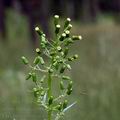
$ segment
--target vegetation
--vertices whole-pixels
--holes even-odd
[[[28,80],[32,78],[32,80],[35,85],[34,89],[33,87],[33,92],[34,96],[36,99],[37,104],[43,107],[48,113],[48,120],[52,120],[53,118],[56,120],[60,119],[68,109],[72,107],[76,102],[75,102],[70,105],[68,105],[68,98],[66,97],[70,96],[73,90],[73,83],[72,79],[68,76],[66,75],[65,71],[70,70],[71,70],[71,68],[70,63],[78,58],[78,55],[76,54],[72,56],[69,55],[70,47],[71,44],[78,40],[80,40],[83,38],[80,36],[72,36],[70,35],[70,31],[72,27],[71,23],[70,25],[71,19],[69,18],[67,18],[65,22],[63,32],[61,30],[61,26],[59,23],[59,16],[55,14],[54,18],[55,32],[55,36],[54,40],[48,41],[44,33],[37,27],[35,29],[38,34],[40,38],[40,44],[41,50],[40,48],[36,48],[37,58],[36,56],[33,62],[33,65],[30,64],[26,57],[23,56],[22,59],[23,63],[29,67],[31,69],[26,78],[26,80]],[[59,95],[54,95],[53,89],[52,88],[54,87],[53,83],[56,79],[58,81]],[[43,55],[44,55],[48,57],[48,61],[47,64],[44,60]],[[42,72],[43,74],[39,81],[39,79],[37,74],[41,74]],[[40,73],[37,72],[39,71]],[[46,81],[47,79],[47,83]]]
[[[71,95],[69,103],[71,103],[75,100],[77,100],[77,104],[76,104],[74,109],[70,109],[70,110],[66,112],[67,116],[64,116],[64,119],[72,120],[76,118],[76,120],[120,120],[120,113],[119,115],[120,108],[120,103],[119,105],[120,97],[119,93],[120,89],[120,68],[119,70],[120,62],[120,39],[119,41],[120,35],[120,26],[115,24],[113,20],[107,17],[107,19],[102,17],[103,18],[99,20],[99,24],[91,25],[85,25],[79,24],[73,21],[73,26],[72,33],[82,34],[84,40],[79,41],[72,45],[70,55],[78,53],[80,62],[76,62],[72,64],[72,68],[70,72],[70,76],[74,81],[74,87],[73,94]],[[19,16],[19,24],[13,24],[16,23],[16,13],[9,13],[7,21],[8,38],[8,43],[4,44],[0,43],[0,93],[1,97],[0,102],[0,120],[13,120],[14,118],[17,120],[41,120],[45,118],[46,114],[43,109],[40,110],[38,105],[35,104],[33,98],[31,90],[35,84],[29,81],[25,81],[25,75],[28,71],[25,66],[21,64],[20,57],[23,55],[27,55],[31,63],[35,53],[30,45],[30,41],[28,33],[27,20],[23,16]],[[55,79],[53,91],[55,91],[55,94],[58,94],[56,90],[58,84]],[[44,55],[44,60],[47,61],[47,59]],[[63,19],[59,20],[63,22]],[[53,29],[50,30],[53,31]]]

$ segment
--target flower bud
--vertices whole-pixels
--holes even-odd
[[[41,52],[39,48],[36,48],[36,52],[39,56],[41,53]]]
[[[39,34],[37,35],[41,35],[39,36],[43,35],[43,32],[38,28],[40,27],[35,27],[35,31]]]
[[[34,61],[33,63],[36,65],[39,63],[41,58],[39,57],[41,56],[37,56]]]
[[[61,55],[64,56],[64,52],[62,50]]]
[[[26,57],[22,56],[21,58],[23,63],[26,65],[29,63]]]
[[[62,49],[59,45],[57,48],[58,52],[61,52],[62,50]]]
[[[72,40],[82,40],[82,36],[72,36]]]
[[[66,29],[68,30],[71,30],[72,26],[70,23]]]
[[[63,60],[62,59],[57,62],[59,63],[63,63]]]
[[[48,71],[49,73],[53,73],[53,69],[50,68]]]
[[[42,92],[44,88],[42,87],[39,88]]]
[[[62,105],[60,104],[55,107],[55,108],[60,111],[62,110]]]
[[[73,61],[78,58],[78,55],[76,53],[73,57],[69,57],[68,60],[69,61]]]
[[[62,66],[60,70],[60,73],[63,73],[64,72],[66,67],[64,66]]]
[[[67,95],[70,95],[72,92],[73,91],[72,88],[67,90]]]
[[[39,94],[39,92],[34,92],[34,96],[37,98]]]
[[[74,82],[70,81],[67,88],[69,90],[72,88],[73,84],[73,83]]]
[[[39,90],[38,92],[37,88],[33,88],[34,96],[35,97],[37,97],[39,94]]]
[[[63,81],[60,81],[60,89],[63,90],[64,90],[64,85]]]
[[[45,44],[41,42],[40,44],[43,49],[47,46]]]
[[[75,59],[73,57],[69,57],[68,60],[69,61],[73,61]]]
[[[41,78],[40,83],[43,83],[44,81],[44,79],[42,79]]]
[[[63,109],[65,109],[67,107],[68,103],[68,101],[66,99],[63,104]]]
[[[57,26],[56,24],[55,33],[58,34],[59,33],[61,25],[60,27],[59,23]]]
[[[59,17],[60,16],[56,15],[54,17],[54,22],[55,26],[58,25]]]
[[[41,65],[44,65],[45,63],[42,57],[39,57],[39,58]]]
[[[58,59],[60,58],[57,54],[56,59],[56,60],[60,60]]]
[[[67,30],[65,32],[67,39],[70,35],[70,32],[71,31]]]
[[[71,66],[68,64],[65,66],[70,70],[71,70]]]
[[[68,54],[69,48],[66,47],[64,51],[64,59]]]
[[[59,111],[63,110],[62,109],[62,103],[60,101],[58,108]]]
[[[42,96],[46,95],[45,94],[45,92],[43,91],[39,94]]]
[[[59,63],[57,61],[53,63],[53,65],[57,71],[59,67]]]
[[[53,102],[53,96],[50,96],[50,97],[48,101],[48,102],[50,106]]]
[[[64,32],[59,39],[61,41],[63,41],[65,39],[66,35]]]
[[[72,57],[75,59],[79,58],[78,57],[78,55],[76,54]]]
[[[70,77],[68,76],[62,76],[62,79],[65,80],[70,80]]]
[[[37,79],[36,73],[32,73],[32,79],[34,83],[35,81],[36,83]]]
[[[53,56],[57,53],[55,51],[51,51],[50,54],[50,56]]]
[[[37,88],[33,88],[33,91],[36,92],[37,90]]]
[[[40,80],[40,83],[43,83],[45,78],[45,74]]]
[[[26,80],[30,79],[32,75],[32,73],[28,73],[27,78],[26,76]]]
[[[73,43],[74,41],[72,39],[68,39],[65,44],[65,46],[69,46],[68,45]]]
[[[67,28],[71,20],[70,18],[67,18],[65,22],[64,29]]]
[[[47,41],[46,40],[45,35],[44,33],[41,37],[41,42],[45,44],[46,45],[47,45]]]

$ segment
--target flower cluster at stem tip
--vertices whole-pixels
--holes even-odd
[[[41,106],[45,108],[45,109],[48,113],[48,120],[52,120],[54,118],[57,120],[63,116],[65,112],[66,111],[76,103],[77,102],[75,102],[71,104],[68,103],[68,96],[70,96],[73,90],[73,82],[71,78],[67,74],[66,76],[66,71],[67,71],[71,70],[71,66],[70,63],[77,59],[78,55],[76,54],[72,56],[69,55],[70,50],[69,46],[70,47],[75,41],[83,39],[81,38],[83,37],[75,35],[71,35],[71,31],[72,27],[70,18],[65,19],[63,29],[59,23],[59,16],[55,14],[54,18],[55,36],[53,40],[49,40],[47,39],[45,34],[41,31],[39,27],[36,27],[35,30],[38,34],[40,39],[40,48],[36,48],[36,56],[32,64],[33,65],[31,65],[26,57],[22,56],[22,62],[29,67],[30,67],[30,71],[26,77],[26,80],[32,80],[34,84],[34,88],[32,90],[34,96],[37,103]],[[58,96],[53,95],[52,81],[56,78],[58,81],[60,93]],[[38,79],[38,72],[42,73],[42,77]],[[44,56],[47,56],[48,60],[45,60]]]

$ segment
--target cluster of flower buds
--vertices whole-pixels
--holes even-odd
[[[66,108],[67,108],[68,104],[68,100],[64,100],[63,103],[61,101],[56,107],[55,105],[55,109],[56,109],[61,112]]]
[[[26,80],[29,80],[31,78],[33,82],[37,83],[36,82],[37,80],[37,76],[35,72],[29,72],[27,76],[26,75]]]
[[[46,47],[48,43],[46,39],[46,35],[41,31],[39,27],[36,27],[35,30],[38,34],[40,37],[40,41],[41,39],[40,43],[42,48],[45,48]]]
[[[36,48],[36,51],[37,55],[33,61],[33,63],[31,66],[30,64],[26,57],[23,56],[22,59],[23,63],[31,68],[31,70],[28,74],[26,78],[26,80],[32,79],[36,86],[37,87],[33,88],[33,93],[38,102],[49,112],[49,114],[55,110],[57,110],[59,111],[57,115],[62,115],[60,114],[65,112],[63,111],[71,107],[69,106],[68,105],[68,100],[63,98],[66,97],[65,96],[71,95],[73,88],[73,83],[70,77],[63,74],[68,70],[71,70],[71,65],[70,67],[69,61],[73,61],[77,59],[78,57],[78,55],[76,54],[72,56],[69,56],[70,47],[69,46],[75,42],[75,41],[80,40],[83,38],[80,36],[75,35],[71,35],[71,31],[72,27],[71,23],[71,19],[69,18],[66,19],[64,24],[63,28],[61,26],[63,25],[60,25],[59,20],[60,19],[58,15],[55,15],[54,18],[54,23],[55,31],[54,29],[55,36],[55,40],[51,40],[51,41],[47,39],[45,34],[43,32],[39,27],[36,27],[35,30],[39,36],[40,40],[40,48]],[[61,80],[57,83],[59,83],[59,87],[62,94],[63,93],[62,95],[54,96],[53,98],[52,85],[51,87],[52,81],[52,80],[55,75]],[[42,72],[43,77],[39,80],[36,71],[38,71]],[[45,59],[43,58],[43,54],[48,57],[48,61],[50,62],[45,62]],[[47,83],[46,85],[46,79],[48,79]],[[61,96],[63,97],[62,99]],[[60,97],[61,99],[59,100]]]
[[[78,57],[78,55],[76,53],[74,56],[70,57],[68,57],[68,61],[73,61],[77,59]]]
[[[38,88],[33,88],[33,93],[35,97],[36,98],[40,98],[40,96],[44,96],[45,92],[43,88],[44,87],[40,87]]]
[[[42,57],[38,56],[34,59],[34,64],[37,65],[40,63],[42,65],[46,64],[45,63]]]

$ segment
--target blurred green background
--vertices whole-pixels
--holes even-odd
[[[97,22],[90,22],[85,23],[79,20],[72,20],[73,26],[72,34],[82,34],[83,40],[78,42],[71,47],[71,53],[78,53],[80,57],[72,66],[71,75],[74,81],[74,90],[72,95],[70,98],[70,102],[77,100],[78,103],[71,109],[66,112],[65,120],[120,120],[120,39],[120,26],[118,22],[114,18],[114,14],[100,14],[97,18]],[[21,62],[20,58],[24,55],[33,60],[35,52],[30,40],[28,22],[27,18],[23,15],[18,14],[15,10],[9,9],[6,13],[7,42],[6,40],[5,42],[1,36],[0,41],[0,101],[0,120],[44,120],[46,113],[37,106],[34,102],[34,100],[30,90],[32,86],[32,82],[25,81],[25,74],[28,71]],[[53,25],[51,17],[49,21],[49,26]],[[62,15],[61,24],[63,21],[66,16]],[[53,28],[51,27],[50,31],[53,31]]]

